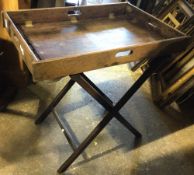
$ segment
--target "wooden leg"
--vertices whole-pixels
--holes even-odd
[[[95,138],[103,129],[106,125],[110,122],[114,115],[113,115],[110,113],[108,113],[103,119],[94,129],[88,136],[80,145],[72,154],[61,166],[58,170],[58,173],[61,173],[67,170],[67,169],[75,160],[87,147]],[[115,106],[114,108],[110,110],[117,111],[119,111],[125,104],[133,95],[141,86],[153,72],[157,67],[152,66],[148,68],[132,86],[124,95]],[[70,77],[73,78],[73,76]],[[76,81],[77,83],[77,78]],[[90,94],[89,91],[88,93]]]
[[[83,74],[78,74],[76,75],[72,75],[71,78],[75,81],[84,89],[99,103],[112,115],[120,122],[130,131],[137,137],[141,137],[141,134],[125,119],[118,111],[114,110],[114,108],[110,99],[95,85]]]
[[[43,122],[48,116],[49,114],[54,108],[61,100],[70,89],[74,84],[75,82],[72,80],[70,80],[60,92],[56,97],[51,103],[43,112],[37,119],[35,122],[35,124],[39,124]]]

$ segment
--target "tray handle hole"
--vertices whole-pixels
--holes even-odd
[[[81,11],[79,10],[75,10],[77,9],[73,10],[70,10],[67,12],[68,16],[80,16],[81,15]]]
[[[133,54],[133,51],[131,50],[127,50],[125,51],[117,52],[115,55],[116,58],[121,58],[127,56],[129,56]]]

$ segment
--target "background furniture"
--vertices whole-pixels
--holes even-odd
[[[28,82],[30,81],[30,77],[29,73],[24,64],[22,59],[13,43],[10,40],[10,38],[7,32],[3,27],[3,26],[2,22],[0,22],[0,111],[4,109],[12,99],[15,94],[16,94],[16,90],[17,88],[21,88],[27,86]],[[18,0],[0,0],[0,11],[5,10],[17,10],[20,8],[24,8],[28,7],[28,3],[26,1],[22,0],[16,1]],[[0,21],[1,21],[3,20],[1,18]]]
[[[0,72],[4,72],[3,75],[4,73],[6,83],[16,87],[25,87],[28,83],[30,80],[29,73],[27,69],[26,68],[25,64],[24,64],[21,56],[17,51],[15,47],[11,42],[10,44],[10,38],[2,23],[0,21],[0,27],[1,51],[2,53],[0,57],[1,57],[1,67]],[[21,8],[28,7],[29,5],[28,1],[22,0],[19,1],[15,0],[10,1],[4,0],[0,0],[0,11],[5,10],[10,10],[8,11],[14,10],[14,11],[19,9],[21,6]]]
[[[153,99],[155,103],[159,106],[163,108],[169,105],[173,102],[182,103],[188,99],[193,97],[194,91],[194,43],[191,44],[185,51],[178,55],[175,55],[173,59],[167,64],[161,72],[157,72],[151,79]],[[158,15],[164,22],[173,27],[182,31],[186,34],[194,37],[194,11],[191,5],[187,1],[183,0],[177,0],[176,2],[169,5],[166,9],[162,11],[162,13]]]
[[[194,90],[194,53],[193,49],[194,43],[192,43],[185,51],[178,55],[174,55],[173,57],[160,72],[156,72],[151,79],[151,85],[153,100],[157,105],[161,107],[165,107],[176,101],[176,102],[180,103],[185,102],[188,98],[193,98]],[[159,1],[152,1],[151,5],[152,7],[150,11],[145,2],[144,10],[145,10],[153,14],[162,20],[169,25],[185,33],[186,34],[194,37],[194,12],[193,7],[194,1],[178,0],[163,0]],[[136,71],[140,66],[144,70],[147,65],[147,59],[130,63],[130,67],[132,71]],[[139,1],[135,1],[135,3],[137,6]],[[141,8],[141,3],[139,5]]]

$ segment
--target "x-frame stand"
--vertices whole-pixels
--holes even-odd
[[[138,138],[142,136],[141,135],[119,112],[119,111],[125,104],[141,86],[153,73],[156,70],[160,67],[163,62],[164,64],[165,57],[161,58],[160,60],[160,58],[154,59],[150,62],[149,66],[144,72],[136,81],[131,87],[122,97],[116,104],[115,106],[112,105],[112,101],[90,80],[82,73],[77,74],[73,75],[70,75],[70,79],[69,81],[46,109],[38,118],[34,123],[39,124],[45,120],[49,114],[49,113],[53,111],[55,107],[61,100],[71,88],[74,84],[75,82],[77,83],[84,89],[100,104],[107,110],[107,112],[105,116],[93,130],[86,138],[77,148],[73,143],[71,136],[66,127],[65,127],[57,116],[56,112],[54,112],[56,118],[58,123],[67,139],[70,145],[73,149],[73,153],[72,154],[61,166],[58,170],[58,173],[61,173],[65,171],[75,160],[87,147],[94,139],[103,129],[113,118],[114,117],[130,131]]]

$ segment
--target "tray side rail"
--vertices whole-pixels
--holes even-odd
[[[130,46],[123,48],[119,48],[101,52],[95,52],[84,55],[77,55],[73,57],[59,58],[57,59],[55,58],[47,60],[42,60],[36,63],[33,70],[34,80],[42,80],[56,78],[63,76],[71,75],[76,74],[82,72],[93,70],[106,67],[122,64],[147,58],[152,59],[159,55],[168,55],[172,53],[179,52],[191,41],[187,38],[189,37],[183,37],[171,39],[153,43],[153,42],[147,44]]]
[[[25,24],[25,21],[32,21],[32,23],[39,23],[43,22],[45,23],[54,22],[59,21],[57,22],[64,21],[71,21],[72,18],[75,17],[79,20],[83,20],[95,18],[101,18],[108,17],[111,13],[118,16],[121,15],[125,15],[127,3],[118,3],[114,4],[93,5],[74,7],[68,7],[48,8],[32,9],[28,10],[12,11],[8,12],[11,19],[13,19],[16,24]]]
[[[45,16],[43,14],[44,18],[38,18],[37,14],[41,14],[60,10],[57,19],[64,20],[69,10],[75,9],[74,7],[70,7],[53,9],[49,9],[27,10],[16,12],[3,12],[4,20],[4,25],[11,37],[13,41],[23,58],[33,76],[34,81],[52,79],[87,71],[94,70],[100,68],[141,60],[147,58],[151,59],[160,55],[165,55],[174,52],[180,51],[187,46],[190,41],[190,37],[186,36],[180,32],[177,31],[164,24],[164,23],[130,4],[126,3],[120,3],[118,4],[88,6],[84,6],[80,7],[81,11],[83,14],[78,17],[84,18],[84,14],[90,8],[92,14],[91,17],[101,16],[108,15],[113,12],[124,15],[123,14],[127,13],[126,15],[130,16],[129,20],[132,20],[133,15],[138,16],[138,19],[145,17],[146,21],[154,23],[151,27],[152,31],[155,24],[159,27],[155,30],[163,26],[164,29],[163,32],[168,32],[167,36],[162,40],[146,43],[145,44],[131,45],[119,48],[97,52],[94,52],[80,55],[76,55],[69,57],[56,58],[52,58],[48,60],[40,60],[38,56],[32,46],[28,43],[27,39],[18,28],[18,26],[21,22],[23,24],[27,20],[45,20],[51,21],[56,19],[56,15],[51,19],[49,17],[53,15]],[[99,15],[99,10],[96,9],[102,9],[103,13]],[[63,17],[59,14],[63,14]],[[88,14],[85,14],[89,18]],[[31,14],[36,14],[35,16]],[[65,13],[61,13],[65,11]]]
[[[32,65],[34,61],[39,61],[38,57],[35,54],[31,47],[30,47],[25,39],[16,26],[12,20],[9,16],[7,12],[3,12],[2,14],[3,18],[3,22],[4,26],[8,32],[11,39],[14,44],[19,52],[23,60],[26,64],[30,71],[31,72],[33,72],[33,67]]]

